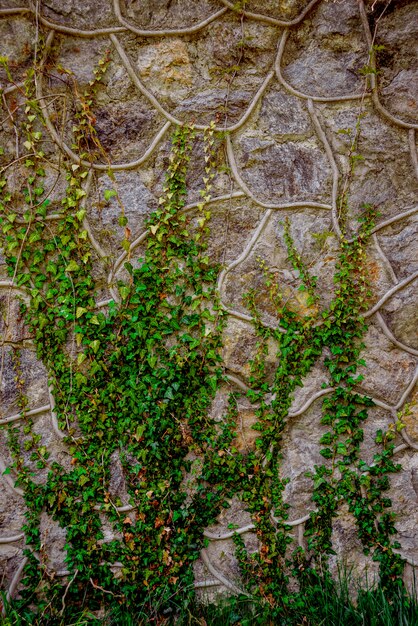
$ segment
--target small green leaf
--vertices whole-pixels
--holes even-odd
[[[90,347],[93,351],[96,354],[100,346],[100,341],[98,340],[93,340],[95,341],[91,341],[89,345]]]
[[[109,201],[111,198],[116,196],[117,194],[115,190],[111,189],[107,189],[104,191],[104,195],[105,201]]]
[[[81,365],[85,360],[87,358],[85,354],[83,353],[79,353],[77,359],[77,365]]]
[[[73,260],[71,260],[69,264],[67,266],[65,270],[66,272],[70,272],[79,270],[79,265]]]
[[[129,296],[130,292],[130,291],[129,287],[124,286],[120,286],[119,289],[120,294],[123,300],[125,299]]]

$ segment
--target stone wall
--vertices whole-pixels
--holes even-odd
[[[116,197],[103,203],[103,191],[117,185],[130,229],[130,253],[140,257],[146,233],[143,222],[157,206],[167,166],[172,128],[181,123],[194,123],[198,131],[213,121],[226,137],[217,157],[217,172],[211,192],[210,257],[224,265],[218,283],[220,299],[229,316],[224,335],[223,358],[228,381],[216,394],[211,416],[221,419],[230,389],[245,390],[250,376],[249,362],[255,356],[257,337],[242,296],[250,288],[257,289],[264,323],[277,323],[264,296],[260,258],[275,272],[282,289],[299,312],[307,310],[305,295],[297,290],[297,275],[289,262],[283,238],[283,220],[289,216],[294,243],[318,281],[321,308],[330,303],[341,228],[339,201],[343,192],[348,196],[348,234],[354,233],[363,202],[378,206],[379,215],[367,253],[367,266],[374,293],[365,316],[369,325],[365,338],[363,380],[358,389],[374,399],[362,446],[363,459],[372,462],[376,429],[386,430],[401,409],[406,427],[396,434],[395,453],[403,471],[392,476],[390,492],[407,579],[412,577],[412,564],[418,560],[418,418],[415,385],[417,378],[416,292],[417,264],[416,226],[418,171],[416,138],[418,83],[417,63],[418,1],[345,0],[253,0],[235,4],[226,0],[41,0],[38,13],[26,0],[2,0],[0,12],[0,54],[7,57],[18,84],[32,63],[40,34],[54,47],[55,63],[37,87],[48,134],[45,149],[51,164],[46,178],[53,207],[58,206],[66,181],[56,173],[62,153],[77,163],[71,144],[71,104],[58,96],[72,80],[81,92],[92,78],[98,60],[110,48],[111,62],[98,95],[95,127],[109,162],[94,163],[88,181],[86,228],[95,254],[95,270],[102,279],[98,302],[117,296],[114,284],[125,276],[124,228],[118,224],[119,207]],[[35,354],[32,338],[19,313],[19,292],[2,264],[0,268],[2,401],[0,424],[22,425],[17,401],[21,391],[13,362],[14,350],[20,346],[24,388],[35,429],[55,460],[66,465],[68,453],[54,414],[54,399],[48,390],[47,373]],[[323,461],[319,453],[321,401],[329,375],[320,361],[295,393],[283,439],[282,475],[291,479],[284,490],[295,543],[305,547],[304,526],[313,508],[311,480],[304,473]],[[0,554],[3,588],[17,595],[25,560],[22,556],[25,507],[21,489],[14,485],[13,472],[6,473],[11,461],[4,428],[0,433]],[[195,569],[196,583],[235,590],[239,576],[229,524],[236,524],[250,550],[258,549],[250,518],[236,499],[205,534],[210,541]],[[334,521],[332,569],[344,559],[357,575],[376,573],[376,563],[363,554],[351,514],[343,505]],[[21,92],[0,74],[4,91],[0,143],[17,160],[6,172],[11,187],[20,185],[22,142],[13,125],[15,103]],[[65,532],[44,513],[40,530],[49,570],[65,576]],[[203,143],[196,142],[189,173],[187,202],[191,215],[196,214],[204,168]],[[256,436],[254,408],[244,395],[239,401],[238,449],[252,448]],[[120,463],[115,456],[111,487],[128,511],[130,506]],[[273,341],[267,356],[267,366],[273,373],[277,359]],[[357,160],[352,174],[352,142],[358,131]],[[377,74],[368,51],[377,44]]]

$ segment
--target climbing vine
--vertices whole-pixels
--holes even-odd
[[[301,290],[307,291],[307,314],[302,315],[283,299],[276,277],[264,264],[265,288],[278,318],[278,327],[265,325],[254,290],[244,296],[258,337],[257,355],[252,361],[247,397],[254,405],[257,418],[255,448],[240,453],[235,447],[239,393],[231,393],[225,414],[219,423],[210,417],[210,407],[225,377],[220,351],[226,315],[220,305],[216,288],[220,267],[211,261],[207,249],[211,213],[208,208],[216,166],[216,151],[223,138],[212,123],[202,132],[205,166],[197,219],[185,212],[186,182],[191,153],[198,134],[193,125],[177,126],[171,140],[169,163],[159,205],[147,220],[148,236],[142,258],[131,259],[129,232],[124,237],[126,279],[113,281],[113,299],[98,307],[94,251],[84,222],[89,169],[81,160],[92,163],[104,153],[94,127],[95,95],[110,62],[105,54],[86,93],[75,92],[79,104],[73,128],[74,145],[81,163],[63,162],[67,186],[59,208],[53,207],[45,184],[47,159],[43,150],[43,116],[34,89],[34,73],[30,71],[24,85],[25,103],[22,113],[25,182],[17,199],[8,187],[6,154],[0,182],[3,238],[9,276],[30,298],[21,306],[39,357],[47,368],[57,428],[64,440],[67,462],[54,461],[26,418],[23,437],[10,425],[8,437],[16,486],[22,489],[27,509],[24,529],[26,541],[23,586],[15,605],[41,623],[70,622],[85,606],[94,611],[116,603],[141,608],[143,618],[157,623],[161,615],[175,615],[178,595],[186,605],[194,599],[193,566],[205,544],[203,529],[212,524],[233,495],[239,497],[251,515],[260,548],[250,555],[240,534],[234,536],[245,594],[263,601],[274,618],[303,602],[303,588],[312,572],[327,576],[327,558],[332,552],[332,521],[344,501],[355,519],[364,550],[379,562],[382,586],[391,594],[400,587],[403,562],[396,550],[394,519],[386,493],[390,474],[400,469],[392,460],[394,446],[392,432],[375,434],[381,450],[369,465],[361,457],[362,427],[374,402],[359,392],[362,339],[367,328],[362,314],[367,310],[370,296],[364,259],[377,211],[365,204],[358,232],[351,240],[341,236],[333,300],[321,312],[315,277],[311,275],[293,241],[289,220],[283,226],[289,265],[297,272]],[[307,550],[292,550],[293,541],[283,492],[287,481],[281,477],[281,442],[287,425],[294,392],[322,356],[329,378],[320,422],[329,429],[320,440],[325,463],[309,473],[313,483],[312,500],[315,506],[306,525]],[[61,579],[50,572],[40,536],[41,517],[46,514],[65,531],[66,569]],[[276,341],[278,366],[271,384],[267,379],[265,363],[269,339]],[[112,473],[116,463],[124,479],[125,502],[112,489]],[[15,352],[14,362],[18,384],[22,387],[19,354]],[[302,593],[289,590],[289,576],[297,577]],[[128,226],[122,203],[119,225]],[[112,538],[105,538],[104,524],[110,525]],[[22,395],[20,407],[24,413],[28,405]],[[119,193],[108,189],[105,201]],[[36,470],[43,473],[43,480],[36,480]]]

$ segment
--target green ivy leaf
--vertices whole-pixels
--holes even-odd
[[[108,201],[113,197],[117,196],[117,192],[115,190],[111,189],[106,189],[104,192],[104,197],[105,201]]]
[[[93,351],[96,354],[100,346],[100,341],[98,340],[92,340],[89,345],[90,347]]]
[[[73,260],[72,259],[65,269],[66,272],[71,272],[79,270],[79,265]]]
[[[79,353],[77,359],[77,365],[81,365],[85,360],[87,357],[85,353]]]

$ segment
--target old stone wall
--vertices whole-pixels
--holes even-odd
[[[22,81],[45,41],[53,49],[54,64],[45,65],[35,93],[45,120],[46,185],[51,202],[48,220],[59,219],[60,200],[67,183],[59,171],[63,158],[76,166],[79,162],[71,135],[75,107],[65,88],[84,92],[99,61],[109,49],[110,64],[97,95],[94,125],[105,154],[101,162],[88,163],[85,227],[94,255],[94,271],[99,283],[98,307],[118,297],[117,280],[126,280],[125,260],[141,257],[147,236],[145,220],[158,205],[169,160],[171,131],[179,124],[193,124],[199,134],[212,122],[223,132],[208,204],[211,208],[209,257],[222,265],[217,284],[221,304],[228,316],[223,338],[223,361],[227,380],[217,390],[210,417],[221,421],[230,391],[245,392],[251,375],[250,361],[256,357],[258,337],[243,295],[255,288],[263,324],[278,325],[266,296],[260,259],[273,271],[284,295],[301,316],[310,310],[305,293],[298,290],[298,275],[289,260],[283,236],[284,220],[289,217],[291,235],[310,272],[317,277],[320,310],[328,306],[333,296],[335,267],[342,229],[349,239],[355,234],[364,203],[376,206],[379,213],[367,250],[367,272],[373,292],[364,315],[368,323],[357,391],[373,398],[360,452],[367,464],[377,452],[376,430],[386,431],[401,419],[405,427],[396,430],[394,455],[403,470],[393,474],[388,494],[395,512],[400,554],[406,559],[405,575],[410,581],[418,553],[418,408],[416,392],[418,344],[416,326],[418,268],[416,234],[418,163],[416,139],[418,84],[417,56],[418,2],[369,0],[250,0],[236,3],[225,0],[43,0],[32,4],[21,0],[0,0],[0,55],[7,57],[15,84],[2,72],[1,146],[9,157],[5,174],[11,189],[21,186],[24,148],[16,123]],[[66,467],[70,459],[62,423],[58,424],[45,366],[36,356],[32,334],[19,315],[19,299],[28,297],[2,264],[0,269],[1,329],[0,539],[1,585],[11,596],[18,595],[27,557],[23,557],[25,510],[22,487],[16,485],[7,438],[8,426],[23,430],[29,415],[33,421],[33,430],[54,460]],[[281,442],[281,477],[290,479],[284,489],[294,546],[306,547],[304,528],[313,510],[312,481],[305,473],[321,463],[321,403],[331,390],[323,356],[295,391]],[[250,553],[259,547],[253,520],[236,497],[205,533],[208,543],[194,569],[197,586],[235,590],[240,583],[230,524],[243,536]],[[377,563],[363,553],[352,512],[342,503],[333,522],[331,570],[345,560],[358,576],[376,574]],[[42,548],[48,573],[69,580],[65,557],[65,531],[45,511],[41,517]],[[187,212],[197,217],[205,166],[203,138],[194,145],[187,181]],[[245,393],[238,399],[237,450],[252,450],[257,436],[255,410]],[[130,512],[133,507],[119,458],[114,455],[109,491],[121,500],[120,512]],[[278,363],[277,346],[271,339],[266,357],[267,376],[271,381]],[[104,198],[104,191],[116,187],[123,204],[129,231],[117,221],[121,207],[117,197]],[[45,480],[45,470],[32,465],[37,481]],[[112,529],[103,521],[105,541],[112,541]],[[22,392],[29,401],[24,412],[18,407]],[[343,215],[342,197],[346,199],[347,215]]]

